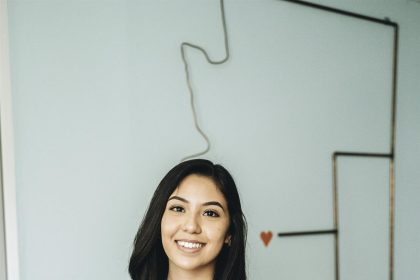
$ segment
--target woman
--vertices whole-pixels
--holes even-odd
[[[196,159],[183,162],[172,168],[159,184],[150,203],[148,210],[137,233],[134,243],[134,247],[129,266],[129,272],[133,280],[170,280],[207,279],[226,280],[230,279],[241,280],[246,280],[245,261],[246,222],[242,212],[238,191],[232,177],[224,167],[202,159]]]

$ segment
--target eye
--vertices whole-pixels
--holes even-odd
[[[215,211],[211,210],[207,210],[206,211],[205,210],[203,214],[204,216],[215,217],[220,217],[220,215]]]
[[[174,212],[185,212],[185,209],[183,207],[179,206],[173,206],[168,209]]]

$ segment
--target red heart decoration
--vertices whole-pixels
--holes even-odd
[[[262,231],[260,235],[260,237],[262,240],[265,246],[267,247],[271,240],[273,236],[272,232],[270,231]]]

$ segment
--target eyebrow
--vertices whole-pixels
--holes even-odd
[[[225,210],[221,203],[216,201],[209,201],[204,203],[201,205],[206,206],[212,205],[219,206],[224,212]],[[168,199],[168,202],[175,199],[186,203],[190,203],[189,202],[187,199],[177,196],[173,196]]]

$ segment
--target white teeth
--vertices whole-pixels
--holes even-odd
[[[200,248],[204,245],[200,243],[194,243],[183,241],[177,241],[178,244],[183,247],[191,249],[194,248]]]

